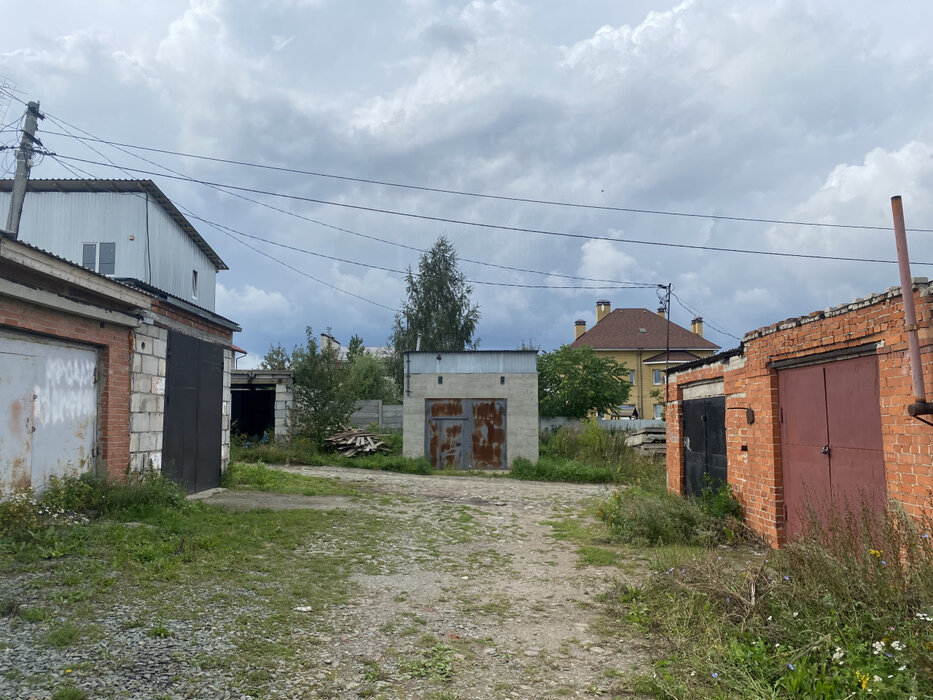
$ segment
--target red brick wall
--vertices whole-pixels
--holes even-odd
[[[744,339],[744,357],[677,373],[670,378],[674,403],[668,407],[668,441],[667,464],[669,490],[682,492],[683,452],[681,441],[682,405],[685,385],[722,377],[726,402],[728,479],[744,509],[748,525],[777,546],[784,543],[783,498],[777,380],[777,371],[768,368],[769,363],[873,343],[882,344],[877,350],[880,386],[880,406],[888,497],[900,501],[908,512],[919,514],[933,506],[933,428],[907,415],[907,405],[914,402],[900,294],[882,294],[831,312],[818,312],[750,332]],[[933,299],[923,285],[915,294],[925,382],[929,393],[933,395]],[[744,412],[731,408],[753,408],[756,422],[748,426]]]
[[[99,351],[99,379],[100,386],[98,420],[99,449],[98,472],[119,479],[123,479],[129,462],[130,355],[132,342],[130,329],[68,314],[0,296],[0,327],[8,330],[27,331],[66,341],[95,345]]]
[[[174,307],[169,306],[157,300],[153,300],[151,308],[154,313],[217,337],[218,341],[223,341],[227,345],[232,344],[232,331],[220,326],[214,324],[194,314],[189,314]]]

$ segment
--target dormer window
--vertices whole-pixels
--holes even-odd
[[[82,266],[99,274],[111,276],[115,274],[115,243],[103,242],[99,243],[84,243],[82,251]]]

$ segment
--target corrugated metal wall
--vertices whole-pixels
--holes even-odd
[[[533,351],[496,351],[440,352],[406,352],[406,372],[413,374],[532,374],[537,373],[537,353]]]
[[[22,241],[79,264],[82,260],[83,243],[111,242],[116,244],[116,262],[115,277],[139,279],[171,294],[214,311],[216,270],[209,259],[156,202],[149,199],[148,210],[149,239],[147,241],[147,195],[143,193],[120,193],[100,192],[88,193],[27,192],[19,234]],[[0,193],[0,211],[7,211],[10,193]],[[192,294],[192,270],[198,271],[198,297]]]

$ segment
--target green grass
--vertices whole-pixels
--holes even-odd
[[[516,458],[511,474],[512,478],[522,480],[581,483],[612,483],[616,478],[611,468],[586,464],[562,457],[550,456],[543,456],[535,463],[523,458]]]
[[[233,462],[222,477],[222,486],[233,489],[268,491],[309,496],[331,495],[344,496],[360,495],[358,491],[348,487],[333,479],[294,474],[274,469],[269,469],[263,463],[253,464]]]
[[[610,598],[610,625],[631,624],[655,641],[655,669],[635,680],[636,690],[667,698],[838,698],[861,697],[901,698],[933,696],[933,519],[912,520],[894,503],[881,518],[867,510],[856,513],[832,513],[824,521],[812,520],[809,536],[781,550],[755,554],[747,548],[706,550],[683,545],[659,550],[652,575],[640,586],[620,585]]]
[[[88,700],[89,697],[86,692],[72,685],[68,685],[58,688],[51,697],[51,700]]]
[[[318,613],[332,606],[349,603],[359,590],[349,583],[353,573],[384,571],[379,562],[387,537],[419,538],[417,524],[364,512],[304,510],[232,512],[179,498],[177,487],[148,476],[145,481],[128,487],[74,482],[73,492],[63,483],[54,498],[107,504],[98,517],[83,524],[57,522],[23,537],[19,525],[44,512],[39,502],[30,516],[24,500],[14,517],[3,522],[0,532],[0,576],[32,578],[37,586],[26,606],[9,593],[3,609],[37,625],[34,638],[53,647],[76,648],[92,644],[101,634],[94,621],[114,604],[139,606],[127,613],[127,626],[145,626],[152,637],[164,637],[178,625],[204,625],[208,620],[197,613],[236,599],[242,617],[223,621],[235,646],[228,657],[215,660],[234,670],[240,692],[261,696],[275,669],[295,658]],[[291,493],[356,493],[332,481],[249,468],[233,468],[234,487],[261,487]],[[298,606],[311,606],[311,612],[295,612]],[[461,528],[476,527],[468,521]]]

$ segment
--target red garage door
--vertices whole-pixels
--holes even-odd
[[[886,492],[880,411],[877,358],[872,355],[857,358],[779,371],[781,438],[786,529],[788,540],[802,534],[807,522],[808,510],[824,514],[830,508],[857,510],[866,502],[879,511],[885,506]]]

